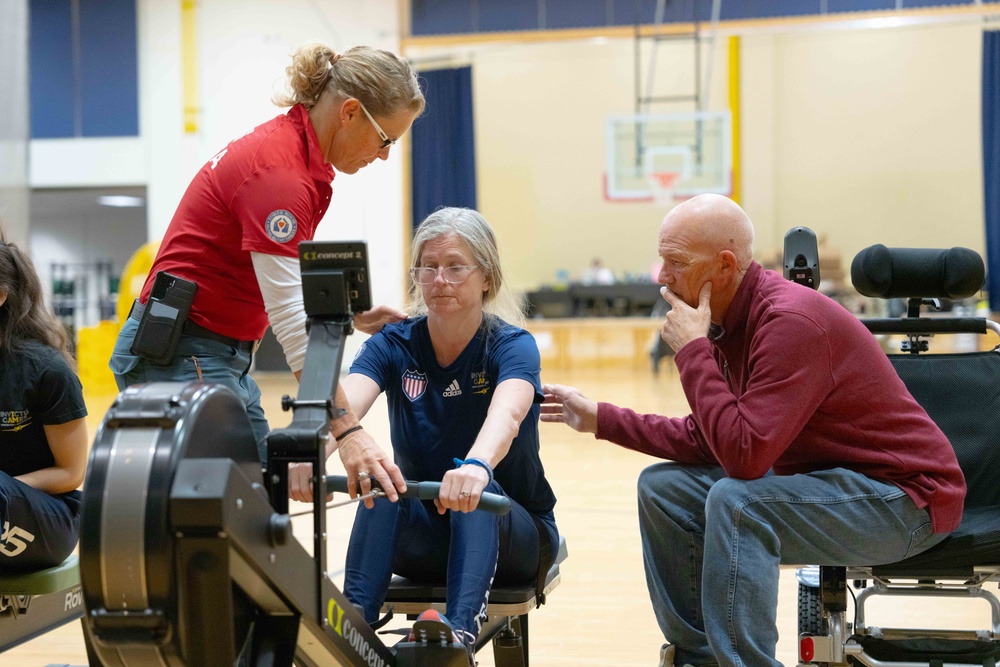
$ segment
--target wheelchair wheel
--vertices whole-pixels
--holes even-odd
[[[822,603],[819,588],[798,583],[798,635],[806,634],[816,636],[822,636],[828,634],[828,624],[822,613]]]

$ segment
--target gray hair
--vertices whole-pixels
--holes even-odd
[[[339,55],[323,44],[311,43],[300,47],[292,56],[292,63],[286,70],[288,92],[274,95],[273,102],[279,106],[292,106],[300,103],[308,109],[315,105],[325,91],[337,96],[346,95],[357,99],[374,115],[387,116],[404,109],[421,114],[426,103],[415,73],[404,59],[391,52],[358,45]]]
[[[484,294],[484,310],[513,325],[524,327],[524,309],[520,300],[510,289],[504,280],[496,237],[490,225],[480,213],[472,209],[455,207],[437,209],[422,221],[414,234],[411,251],[411,267],[419,267],[422,249],[426,242],[453,235],[465,242],[489,282],[489,288]],[[408,310],[415,315],[427,313],[427,305],[423,300],[422,289],[410,282]]]

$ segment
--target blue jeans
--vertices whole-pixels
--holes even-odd
[[[260,403],[261,393],[257,383],[249,374],[252,354],[217,341],[186,335],[181,336],[173,359],[169,365],[161,366],[134,355],[130,351],[138,326],[137,320],[131,317],[126,320],[119,334],[109,365],[114,374],[118,388],[122,390],[131,385],[162,381],[199,382],[198,367],[201,371],[201,381],[223,385],[234,391],[244,404],[252,425],[261,462],[266,464],[266,437],[269,431],[268,423]]]
[[[484,620],[489,591],[494,580],[500,585],[530,583],[536,579],[540,548],[538,529],[530,514],[516,502],[511,501],[511,511],[502,517],[485,511],[437,513],[434,503],[401,498],[397,503],[377,499],[372,510],[359,505],[347,552],[344,593],[348,600],[361,607],[368,622],[377,621],[393,572],[420,582],[447,586],[446,615],[455,627],[477,636]],[[542,519],[559,544],[551,513]],[[485,491],[505,495],[497,482],[486,486]]]
[[[769,475],[752,481],[727,478],[720,467],[657,463],[644,470],[638,481],[639,516],[647,583],[657,620],[666,640],[676,646],[675,664],[763,667],[781,667],[774,654],[777,641],[776,613],[780,564],[873,565],[894,562],[927,550],[946,536],[933,533],[929,513],[919,508],[900,488],[842,468],[789,476]]]

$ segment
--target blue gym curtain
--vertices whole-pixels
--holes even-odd
[[[430,213],[443,206],[458,206],[477,208],[472,96],[472,67],[424,71],[420,75],[425,84],[426,112],[412,126],[412,207],[414,228]]]
[[[982,99],[984,190],[987,259],[987,287],[991,312],[1000,312],[1000,29],[984,30],[983,37]]]

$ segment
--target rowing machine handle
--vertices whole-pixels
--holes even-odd
[[[415,498],[423,500],[433,500],[439,497],[441,483],[425,481],[419,482],[406,480],[406,490],[400,496],[406,498]],[[500,515],[506,515],[510,510],[510,499],[504,496],[491,493],[483,493],[478,504],[477,508]],[[347,493],[347,477],[342,475],[327,475],[325,479],[328,491]],[[376,479],[370,478],[374,488],[382,488]]]

